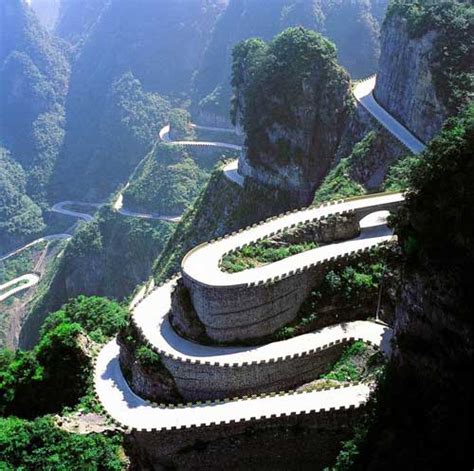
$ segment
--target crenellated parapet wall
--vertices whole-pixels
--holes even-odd
[[[198,345],[179,336],[170,325],[168,316],[171,306],[171,297],[177,282],[176,278],[160,286],[135,306],[132,320],[141,339],[160,356],[161,361],[173,378],[179,394],[186,400],[225,398],[234,395],[254,394],[269,391],[290,389],[309,381],[323,373],[329,364],[333,363],[341,354],[345,346],[358,339],[378,347],[382,346],[386,353],[391,330],[386,326],[368,321],[356,321],[335,325],[293,338],[260,346],[232,347],[213,345]]]
[[[351,437],[354,426],[365,412],[365,403],[357,406],[320,411],[315,410],[302,414],[283,414],[261,419],[246,421],[237,421],[227,424],[217,424],[213,426],[155,432],[154,431],[132,430],[127,439],[136,453],[135,459],[148,469],[215,469],[217,462],[220,469],[291,469],[295,462],[301,464],[306,462],[310,469],[321,469],[332,464],[340,448],[341,442]]]
[[[296,318],[302,304],[312,290],[316,288],[323,280],[327,272],[333,268],[348,265],[355,255],[369,254],[373,246],[363,248],[305,265],[300,268],[264,281],[260,283],[243,286],[214,288],[193,283],[190,279],[183,275],[184,284],[192,294],[192,303],[195,310],[200,313],[199,318],[205,328],[206,334],[212,339],[222,342],[229,342],[241,340],[249,340],[270,335]]]
[[[289,257],[269,265],[231,274],[221,272],[219,267],[220,261],[225,254],[291,229],[317,222],[324,218],[341,216],[341,224],[345,224],[345,219],[360,221],[368,215],[382,211],[390,211],[399,207],[404,198],[401,194],[367,196],[287,213],[209,243],[200,245],[187,254],[182,263],[183,282],[189,292],[193,306],[209,337],[215,341],[229,342],[266,336],[271,334],[295,318],[303,301],[324,276],[326,265],[337,260],[342,261],[354,254],[364,252],[391,240],[392,232],[386,225],[373,232],[366,232],[359,237],[335,244],[331,244]],[[351,237],[357,234],[347,233]]]
[[[362,340],[376,347],[380,346],[370,341],[362,335],[358,337],[350,337],[341,332],[341,336],[326,344],[318,346],[283,356],[278,356],[278,342],[275,342],[275,356],[257,360],[243,361],[236,361],[232,363],[207,361],[205,357],[198,359],[182,356],[173,356],[169,350],[155,349],[160,356],[162,363],[173,377],[176,388],[182,398],[187,401],[210,400],[266,393],[266,392],[290,390],[310,381],[324,373],[329,365],[334,363],[340,356],[346,347],[355,341]],[[142,338],[146,339],[143,331],[137,328]]]

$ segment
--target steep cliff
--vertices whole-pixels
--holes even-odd
[[[377,393],[373,417],[366,436],[361,442],[358,455],[354,455],[354,469],[401,469],[409,463],[413,469],[470,469],[472,465],[469,436],[472,412],[472,367],[473,353],[471,308],[473,300],[472,288],[469,275],[474,267],[472,214],[474,166],[471,156],[474,139],[474,106],[464,115],[447,123],[441,135],[433,140],[424,156],[413,170],[410,179],[411,192],[407,195],[406,204],[397,217],[395,224],[404,256],[402,275],[395,313],[393,353],[387,376]]]
[[[246,134],[246,152],[239,164],[241,172],[263,185],[288,191],[299,204],[306,204],[311,201],[315,190],[328,172],[344,133],[352,106],[348,74],[336,63],[336,50],[333,44],[316,33],[300,28],[289,28],[268,44],[258,40],[249,40],[238,45],[234,50],[233,77],[232,81],[236,97],[233,109],[234,120],[240,122]]]
[[[426,6],[394,3],[390,6],[382,28],[381,39],[381,54],[375,92],[375,97],[387,110],[404,124],[423,141],[427,142],[439,132],[446,117],[456,114],[468,101],[474,91],[474,63],[473,59],[474,37],[474,7],[456,2],[444,2],[440,5]]]
[[[75,0],[61,0],[59,6],[54,31],[57,35],[72,44],[76,45],[84,41],[91,30],[99,19],[100,15],[109,2],[108,0],[83,0],[79,2]]]
[[[354,1],[338,0],[230,0],[228,6],[219,18],[213,30],[206,50],[193,82],[193,112],[198,122],[225,126],[229,126],[229,108],[232,91],[230,86],[231,66],[232,61],[231,52],[235,44],[252,37],[257,37],[268,40],[286,28],[294,26],[301,26],[319,32],[334,42],[338,49],[338,60],[354,78],[360,78],[373,73],[376,69],[380,51],[379,42],[379,29],[387,1],[359,0]]]

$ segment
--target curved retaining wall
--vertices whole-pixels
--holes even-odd
[[[139,397],[131,390],[122,374],[119,363],[119,347],[114,339],[102,348],[94,362],[94,387],[96,395],[104,407],[107,415],[117,424],[127,429],[148,432],[182,431],[217,426],[233,426],[239,423],[250,424],[282,417],[312,414],[322,416],[328,413],[332,416],[337,411],[354,410],[365,404],[370,394],[371,386],[367,384],[348,384],[322,391],[272,393],[256,396],[210,401],[174,405],[154,404]]]
[[[205,470],[216,469],[243,470],[258,469],[277,470],[294,469],[295,463],[311,470],[322,469],[332,464],[340,448],[340,443],[350,438],[353,433],[353,428],[365,411],[365,403],[356,407],[342,408],[326,411],[313,411],[303,414],[295,414],[281,415],[258,420],[190,429],[156,432],[133,430],[127,437],[135,453],[134,457],[142,469],[201,469]]]
[[[391,239],[391,230],[384,226],[372,232],[367,232],[361,237],[340,243],[325,246],[299,254],[263,267],[251,269],[238,273],[232,274],[220,272],[219,262],[226,253],[288,229],[332,215],[354,213],[358,222],[371,213],[397,208],[403,200],[402,195],[395,194],[393,198],[378,201],[376,196],[363,197],[282,215],[209,244],[204,244],[189,252],[182,262],[183,281],[189,292],[194,308],[208,335],[213,340],[226,342],[262,337],[271,334],[295,318],[302,303],[324,274],[324,264],[330,260],[342,259],[354,253],[368,250]]]
[[[325,371],[328,365],[339,357],[345,345],[355,340],[362,340],[375,346],[384,345],[384,351],[392,331],[388,327],[368,321],[356,321],[332,326],[293,338],[257,347],[228,347],[200,345],[182,338],[174,331],[169,322],[168,315],[171,305],[171,294],[176,281],[172,280],[156,289],[137,304],[132,314],[132,320],[142,339],[146,343],[160,355],[163,364],[173,377],[178,391],[185,400],[210,399],[290,389],[313,379]]]

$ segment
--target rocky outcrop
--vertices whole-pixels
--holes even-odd
[[[429,2],[425,5],[420,3],[415,10],[410,4],[392,2],[383,25],[381,37],[381,53],[374,98],[420,139],[426,143],[440,131],[443,121],[448,117],[456,114],[472,99],[474,70],[472,58],[474,27],[472,8],[467,2]]]
[[[230,0],[211,33],[208,45],[193,80],[193,101],[192,108],[194,120],[202,124],[225,127],[230,126],[229,113],[232,91],[229,85],[232,61],[231,52],[234,46],[240,41],[255,37],[268,40],[286,28],[299,25],[321,33],[337,45],[339,61],[354,78],[362,78],[375,72],[380,51],[379,34],[381,20],[388,0],[336,0],[297,0],[248,1]]]
[[[429,31],[420,38],[412,38],[408,30],[407,20],[396,15],[392,15],[384,24],[382,31],[382,53],[380,58],[375,91],[375,96],[379,103],[383,106],[421,140],[427,142],[439,131],[447,115],[447,110],[437,97],[431,69],[432,60],[437,31]]]
[[[120,345],[120,365],[122,370],[127,377],[127,381],[133,391],[138,395],[148,400],[160,403],[172,403],[181,402],[181,397],[177,392],[175,383],[169,373],[164,366],[160,364],[154,367],[150,367],[142,364],[137,358],[133,342],[129,342],[127,337],[123,335],[118,337],[118,341]]]
[[[311,201],[315,190],[328,172],[342,138],[349,116],[351,99],[348,74],[336,64],[336,54],[334,46],[322,37],[301,28],[287,29],[267,45],[250,40],[234,53],[235,118],[242,122],[246,135],[246,152],[239,163],[240,172],[267,187],[283,189],[289,192],[293,200],[304,205]],[[295,60],[296,53],[301,59]]]

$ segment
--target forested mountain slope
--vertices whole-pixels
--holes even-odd
[[[20,165],[12,159],[5,149],[0,148],[0,250],[1,254],[8,252],[8,250],[17,246],[18,244],[34,238],[39,235],[44,228],[44,224],[40,207],[29,198],[26,193],[26,176],[24,171]]]
[[[64,130],[64,112],[63,107],[67,91],[69,75],[69,66],[62,47],[42,28],[32,11],[21,0],[5,0],[0,7],[0,22],[3,30],[0,45],[0,128],[2,143],[12,153],[12,157],[22,165],[29,175],[29,191],[37,197],[43,197],[46,186],[60,147]]]
[[[98,22],[88,36],[74,65],[66,108],[67,124],[68,129],[59,165],[55,171],[55,186],[51,198],[75,198],[96,200],[105,198],[117,184],[126,180],[137,163],[143,158],[168,118],[170,100],[180,100],[188,91],[192,75],[198,64],[206,42],[207,35],[222,7],[219,0],[202,0],[191,2],[184,0],[159,2],[127,0],[113,0],[101,15]]]
[[[375,72],[379,55],[379,25],[382,20],[387,2],[383,1],[365,0],[348,1],[344,0],[331,1],[327,0],[230,0],[229,5],[220,17],[214,29],[201,64],[194,80],[193,109],[198,121],[213,124],[224,124],[229,122],[228,112],[231,95],[230,81],[231,71],[231,50],[237,42],[253,37],[268,40],[286,28],[292,26],[302,26],[319,32],[334,42],[337,46],[339,63],[346,68],[354,78],[360,78]]]
[[[76,45],[84,40],[91,29],[97,22],[104,8],[109,4],[109,0],[81,0],[80,2],[76,0],[61,0],[59,7],[57,20],[55,24],[54,33],[71,44]]]
[[[68,86],[69,74],[69,66],[64,45],[53,39],[42,27],[32,11],[25,2],[18,0],[4,0],[0,6],[0,23],[2,27],[0,46],[0,142],[5,151],[9,151],[9,158],[5,157],[2,150],[2,172],[0,184],[3,205],[2,210],[7,219],[1,221],[2,227],[0,231],[1,252],[35,235],[44,227],[41,212],[32,202],[44,204],[51,174],[60,150],[64,135],[64,104]]]

